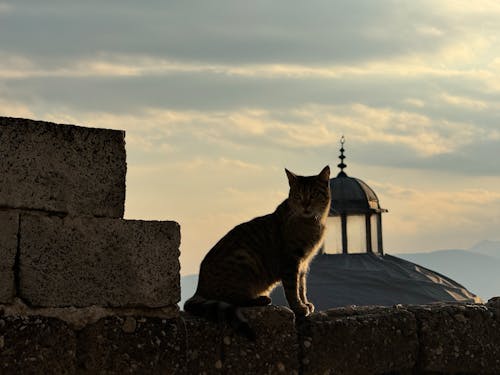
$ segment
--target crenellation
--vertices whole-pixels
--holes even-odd
[[[51,308],[100,306],[106,308],[174,308],[178,315],[177,303],[180,298],[179,262],[180,228],[177,222],[169,221],[124,220],[126,159],[124,131],[65,125],[19,118],[0,117],[0,236],[0,303],[12,304],[16,297],[32,307]]]
[[[21,209],[101,217],[123,217],[125,197],[125,180],[126,168],[125,135],[124,131],[92,128],[70,125],[64,125],[18,118],[0,117],[0,194],[0,207]]]

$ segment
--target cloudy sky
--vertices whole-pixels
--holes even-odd
[[[339,137],[346,135],[347,174],[363,179],[375,190],[388,213],[384,215],[384,240],[387,253],[470,247],[481,239],[500,240],[500,2],[494,0],[402,1],[364,0],[256,1],[248,2],[229,0],[136,1],[0,0],[0,115],[127,130],[128,164],[126,218],[177,220],[182,226],[182,274],[195,273],[203,254],[229,229],[241,221],[270,212],[288,194],[284,166],[300,174],[316,174],[328,163],[336,174]]]

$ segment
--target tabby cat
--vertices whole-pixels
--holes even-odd
[[[329,180],[330,170],[327,165],[317,176],[299,176],[285,169],[290,187],[288,198],[281,203],[273,213],[253,219],[237,226],[227,233],[207,254],[201,263],[197,291],[184,305],[185,311],[214,320],[226,319],[240,333],[250,338],[254,335],[238,308],[245,306],[262,306],[272,303],[269,294],[276,284],[281,281],[290,307],[298,318],[306,316],[314,311],[314,305],[306,298],[306,278],[309,264],[321,244],[325,228],[325,222],[330,208],[330,195]]]

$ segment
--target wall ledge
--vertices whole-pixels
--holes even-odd
[[[23,374],[35,369],[50,369],[49,373],[83,374],[92,373],[119,374],[123,373],[212,374],[417,374],[500,374],[500,297],[485,304],[443,304],[382,307],[348,307],[316,313],[298,323],[288,308],[274,306],[243,309],[257,335],[257,340],[252,342],[235,334],[230,327],[217,325],[181,312],[179,316],[155,309],[129,310],[94,308],[33,309],[16,300],[14,305],[0,305],[0,374]],[[64,363],[63,367],[55,363]]]

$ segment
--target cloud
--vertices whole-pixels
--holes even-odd
[[[30,108],[30,107],[23,103],[19,101],[10,100],[8,99],[3,99],[0,95],[0,116],[14,117],[33,118],[35,117],[34,112]]]
[[[495,78],[495,71],[498,64],[494,61],[483,69],[458,66],[442,66],[442,55],[439,64],[430,63],[431,56],[425,55],[373,60],[356,64],[319,64],[267,63],[253,64],[249,63],[227,64],[175,60],[168,57],[159,57],[152,55],[109,53],[101,53],[91,57],[69,58],[53,61],[49,65],[46,60],[39,61],[34,57],[13,54],[5,51],[0,51],[0,77],[5,79],[38,78],[81,78],[98,77],[119,78],[152,76],[157,77],[173,75],[199,74],[230,77],[265,79],[289,79],[293,80],[314,79],[328,79],[332,80],[362,78],[373,78],[390,76],[394,78],[423,77],[467,77],[486,82]]]
[[[183,230],[183,269],[206,249],[234,224],[272,210],[287,193],[283,166],[302,174],[317,173],[328,161],[337,160],[339,135],[346,134],[348,173],[367,179],[390,212],[384,218],[387,247],[403,251],[413,247],[422,249],[476,241],[498,233],[500,205],[498,201],[498,151],[500,147],[500,64],[499,59],[500,7],[495,0],[401,2],[394,0],[346,0],[297,2],[256,0],[252,5],[227,0],[170,2],[154,0],[144,4],[128,0],[117,2],[77,2],[24,0],[11,5],[0,1],[0,109],[4,115],[127,130],[127,217],[180,220]]]
[[[500,209],[500,193],[496,190],[481,188],[446,189],[432,188],[425,189],[370,181],[370,186],[375,189],[384,206],[389,209],[389,213],[384,215],[386,246],[392,252],[418,250],[434,250],[445,247],[466,248],[474,242],[474,238],[487,238],[500,221],[497,213]],[[441,184],[436,179],[436,185]]]
[[[415,107],[422,108],[425,106],[425,102],[423,100],[414,98],[407,98],[403,100],[403,102],[410,105],[411,106]]]
[[[307,3],[276,1],[271,4],[263,1],[254,2],[251,7],[225,0],[213,3],[193,2],[170,3],[150,2],[146,6],[132,2],[121,2],[119,6],[112,2],[104,4],[91,1],[78,4],[59,2],[47,2],[25,1],[16,6],[16,11],[3,21],[4,26],[0,42],[8,53],[31,56],[54,62],[69,57],[75,60],[88,59],[103,53],[128,55],[132,53],[175,61],[222,65],[258,64],[271,65],[356,65],[362,63],[420,55],[435,55],[453,45],[455,52],[467,49],[470,56],[470,45],[477,46],[478,34],[471,32],[481,19],[491,21],[483,24],[489,30],[499,30],[494,22],[499,12],[489,1],[476,1],[473,6],[458,7],[448,1],[436,2],[424,1],[405,5],[404,10],[396,1],[360,1],[355,3],[343,0],[328,2],[314,0]],[[468,13],[462,9],[474,9]],[[105,70],[109,67],[95,67]]]
[[[172,110],[160,108],[145,108],[133,114],[120,114],[105,112],[87,112],[65,115],[67,109],[43,113],[23,107],[24,114],[44,120],[127,130],[127,141],[129,153],[145,163],[155,163],[155,159],[175,156],[178,160],[188,160],[201,165],[221,163],[231,163],[236,167],[255,169],[260,165],[270,163],[280,166],[287,166],[286,159],[298,151],[318,155],[331,155],[333,146],[338,144],[340,135],[346,134],[351,155],[366,165],[433,170],[448,170],[467,175],[494,175],[498,173],[495,156],[500,143],[500,131],[495,127],[479,127],[475,124],[445,120],[406,110],[373,107],[361,104],[335,105],[323,105],[311,104],[291,109],[244,109],[221,111]],[[206,155],[220,155],[220,160]]]
[[[11,12],[13,9],[12,5],[7,3],[1,2],[0,3],[0,14],[4,13],[3,14]]]
[[[478,100],[471,98],[451,95],[447,93],[441,93],[440,97],[444,103],[459,107],[466,107],[475,110],[482,110],[488,108],[489,104],[484,101]]]
[[[180,167],[188,169],[194,171],[201,169],[209,169],[212,171],[217,169],[226,170],[231,170],[233,174],[241,172],[259,171],[263,166],[252,163],[246,162],[241,160],[224,158],[224,157],[214,159],[202,159],[198,158],[179,163]]]

